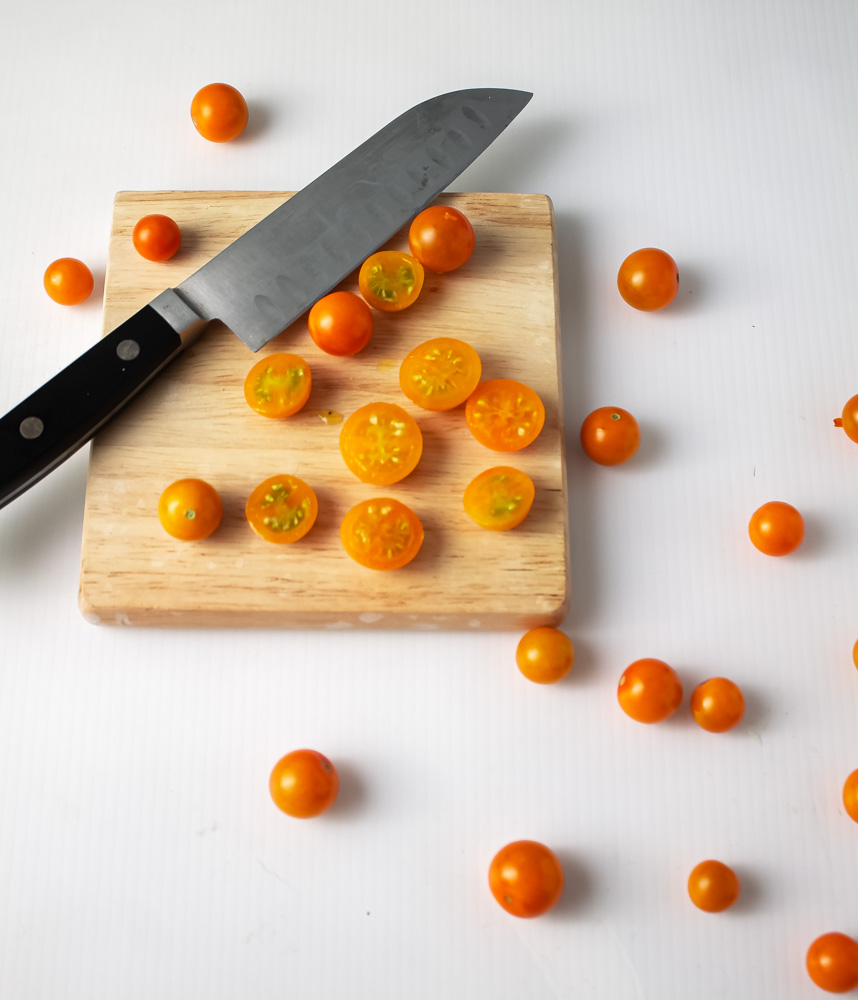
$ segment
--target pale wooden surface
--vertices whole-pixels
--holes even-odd
[[[150,626],[436,629],[520,629],[562,621],[567,609],[569,584],[568,521],[561,400],[553,209],[547,196],[461,193],[439,199],[460,208],[475,226],[476,250],[462,270],[441,276],[429,274],[419,302],[399,315],[374,313],[375,329],[370,345],[354,358],[328,357],[314,346],[302,317],[255,356],[218,322],[169,367],[92,444],[83,531],[80,606],[90,622]],[[109,331],[167,287],[174,286],[289,196],[285,193],[211,192],[122,192],[116,198],[105,286],[104,330]],[[472,343],[482,358],[483,378],[512,377],[531,385],[546,403],[546,424],[537,442],[512,457],[487,450],[466,429],[463,407],[447,413],[430,413],[412,405],[398,388],[398,363],[413,346],[437,336],[454,336]],[[424,454],[414,474],[387,488],[363,485],[347,469],[337,448],[341,424],[323,421],[326,412],[345,415],[376,398],[397,402],[416,417],[424,436]],[[378,495],[395,496],[416,510],[427,531],[423,548],[412,565],[390,572],[369,571],[352,561],[340,546],[339,525],[348,509],[359,500]],[[283,473],[298,475],[315,488],[320,506],[317,524],[295,545],[275,546],[258,539],[243,519],[245,498],[266,477]],[[463,512],[462,493],[474,475],[495,464],[511,464],[530,474],[537,488],[532,513],[519,528],[503,533],[482,530]],[[260,355],[286,350],[302,355],[311,367],[314,389],[304,410],[285,421],[266,420],[250,410],[243,398],[243,378]],[[221,494],[225,511],[221,527],[205,541],[184,544],[166,535],[156,516],[159,495],[169,482],[192,475],[209,481]],[[132,248],[131,231],[139,218],[154,211],[172,216],[183,230],[183,246],[176,258],[163,264],[146,262]],[[407,229],[387,245],[407,250]],[[356,273],[340,287],[357,291]]]

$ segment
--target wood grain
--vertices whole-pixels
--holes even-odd
[[[567,610],[569,586],[568,516],[562,420],[554,228],[551,201],[542,195],[457,194],[438,199],[462,209],[475,226],[476,248],[471,260],[457,272],[428,276],[419,302],[401,314],[377,314],[369,347],[353,358],[335,358],[318,351],[307,333],[305,317],[293,324],[259,354],[286,350],[302,355],[311,367],[314,388],[305,409],[285,421],[266,420],[251,411],[243,399],[243,378],[257,358],[221,324],[214,323],[97,437],[91,448],[83,531],[80,607],[90,622],[150,626],[514,630],[561,622]],[[167,287],[176,285],[290,195],[282,192],[123,192],[116,196],[105,286],[104,331],[109,331]],[[487,450],[467,431],[463,409],[435,414],[411,405],[398,388],[399,361],[413,346],[437,336],[455,336],[472,344],[482,357],[483,378],[512,377],[531,385],[546,403],[546,425],[536,443],[511,457]],[[328,413],[347,415],[364,403],[381,399],[397,402],[416,417],[424,436],[424,453],[416,472],[391,488],[361,484],[347,469],[337,448],[341,424],[325,420]],[[370,571],[353,562],[340,546],[339,525],[348,509],[363,498],[389,495],[404,501],[421,517],[427,535],[421,552],[411,565],[391,572]],[[260,540],[244,521],[245,498],[260,481],[281,473],[304,478],[318,494],[320,513],[312,532],[295,545],[276,546]],[[482,530],[463,513],[462,492],[476,473],[497,464],[513,464],[529,474],[537,487],[532,514],[518,529],[501,533]],[[222,526],[207,540],[191,543],[176,542],[159,527],[157,500],[169,482],[193,475],[216,486],[225,504]],[[183,247],[174,259],[161,265],[144,261],[132,248],[131,233],[137,219],[154,211],[172,216],[183,230]],[[387,246],[407,250],[407,230],[402,230]],[[357,291],[356,273],[340,287]]]

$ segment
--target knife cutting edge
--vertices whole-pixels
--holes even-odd
[[[533,96],[528,92],[500,89],[476,89],[451,92],[421,103],[395,119],[254,226],[177,286],[164,291],[0,419],[0,508],[19,496],[80,448],[216,318],[225,324],[253,351],[259,350],[338,284],[413,217],[430,204],[507,127]]]

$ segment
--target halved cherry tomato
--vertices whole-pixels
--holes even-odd
[[[692,902],[700,909],[709,912],[721,912],[734,904],[740,895],[741,888],[739,879],[731,868],[717,860],[706,860],[695,866],[688,878],[688,892]]]
[[[535,494],[534,483],[526,474],[512,467],[498,466],[486,470],[475,477],[465,489],[463,500],[465,512],[479,525],[490,530],[506,531],[519,525],[530,512]]]
[[[651,724],[663,721],[675,713],[682,701],[682,685],[676,672],[666,662],[652,658],[644,658],[629,665],[621,676],[618,687],[618,700],[621,707],[628,716],[638,722]]]
[[[92,292],[94,285],[93,275],[88,267],[76,258],[60,258],[49,265],[44,274],[44,287],[50,298],[59,304],[68,305],[76,305],[86,300]]]
[[[200,540],[209,536],[220,524],[222,516],[222,504],[218,491],[204,481],[192,478],[177,481],[168,486],[160,496],[158,507],[159,520],[162,526],[171,536],[181,540]]]
[[[310,367],[301,356],[288,353],[276,353],[264,357],[253,366],[246,377],[244,385],[244,395],[249,406],[263,416],[275,419],[283,419],[299,411],[306,403],[310,395],[312,382]]]
[[[797,509],[789,504],[779,501],[772,501],[763,505],[752,515],[748,530],[751,541],[758,550],[770,556],[782,556],[793,552],[802,544],[805,528],[803,517]]]
[[[858,442],[858,395],[853,395],[844,406],[840,417],[834,419],[834,423],[836,427],[841,427],[852,441]]]
[[[692,715],[699,726],[708,732],[719,733],[730,730],[741,721],[745,710],[745,701],[741,689],[727,678],[717,677],[701,683],[692,693],[690,704]]]
[[[473,229],[468,219],[456,209],[442,205],[434,205],[426,209],[415,218],[409,229],[409,247],[413,256],[417,258],[424,267],[435,273],[441,274],[458,268],[470,258],[474,248],[475,238]]]
[[[346,515],[341,526],[341,541],[348,555],[364,567],[379,570],[388,570],[401,568],[413,560],[422,545],[424,533],[421,521],[411,508],[396,499],[388,498],[375,498],[358,503]]]
[[[269,781],[270,794],[276,806],[285,813],[296,818],[310,818],[318,816],[330,808],[336,799],[339,791],[339,777],[336,769],[329,759],[317,751],[306,749],[291,752],[278,761],[272,771]]]
[[[492,894],[501,907],[514,916],[522,918],[532,918],[543,914],[552,908],[560,898],[564,884],[564,873],[561,863],[553,851],[541,843],[528,840],[522,840],[507,844],[494,856],[489,869],[489,884]]]
[[[422,432],[413,417],[396,404],[377,402],[363,405],[346,420],[340,434],[340,450],[346,465],[361,481],[377,485],[390,485],[403,479],[413,471],[421,457],[423,445]]]
[[[171,218],[162,214],[150,214],[140,219],[133,228],[132,239],[135,250],[148,261],[163,262],[173,257],[181,247],[181,231],[177,223]]]
[[[362,350],[370,340],[373,330],[372,312],[364,300],[353,293],[346,291],[337,291],[324,296],[311,308],[308,319],[309,334],[320,349],[331,355],[340,356],[351,356]]]
[[[225,142],[234,139],[244,131],[249,117],[248,107],[243,95],[235,88],[225,83],[214,83],[203,87],[194,96],[191,106],[191,115],[193,123],[200,135],[211,142]]]
[[[620,407],[602,407],[589,414],[582,424],[580,435],[581,444],[586,454],[592,461],[605,466],[612,466],[620,464],[631,458],[637,450],[640,442],[640,431],[638,423],[632,414]]]
[[[553,684],[565,677],[572,669],[574,662],[574,646],[566,634],[555,628],[544,626],[531,629],[520,639],[516,652],[516,661],[519,669],[526,678],[537,684]]]
[[[545,408],[538,394],[531,388],[517,381],[509,379],[495,379],[481,382],[468,399],[466,405],[466,422],[473,436],[484,446],[496,451],[508,452],[521,450],[534,441],[543,428],[545,419]]]
[[[844,934],[837,932],[830,932],[820,936],[811,944],[806,957],[806,965],[809,976],[816,985],[829,992],[844,993],[854,989],[858,984],[858,941]]]
[[[624,260],[619,270],[617,281],[620,294],[628,304],[639,310],[652,311],[665,307],[675,298],[679,287],[679,275],[677,265],[671,256],[662,250],[651,248],[646,248],[634,252]]]
[[[416,405],[431,411],[444,411],[452,409],[465,402],[479,383],[481,375],[481,361],[475,349],[463,341],[453,338],[442,337],[425,342],[409,352],[401,363],[399,379],[403,393]]]
[[[842,795],[843,803],[847,813],[851,819],[858,823],[858,768],[849,775],[844,784]]]
[[[424,280],[424,268],[417,259],[410,255],[399,251],[388,250],[375,253],[366,260],[360,268],[358,280],[360,292],[369,305],[381,311],[388,312],[400,311],[412,305],[416,300],[421,292]]]
[[[318,503],[316,495],[310,486],[299,478],[289,475],[280,475],[269,478],[255,488],[247,500],[245,510],[246,518],[251,528],[264,540],[277,544],[288,544],[296,542],[307,534],[315,522],[318,514]]]

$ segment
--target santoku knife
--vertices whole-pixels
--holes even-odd
[[[531,93],[501,89],[455,91],[427,101],[402,114],[270,214],[175,288],[165,290],[0,420],[0,507],[21,494],[83,445],[175,356],[194,341],[209,321],[219,319],[256,352],[338,284],[451,183],[499,135],[531,99]]]

